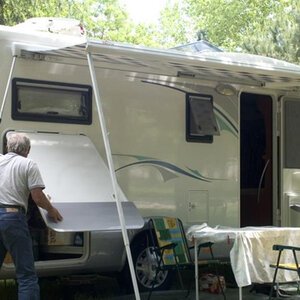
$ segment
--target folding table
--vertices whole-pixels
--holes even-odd
[[[239,288],[239,299],[242,300],[242,287],[248,286],[252,283],[261,283],[272,282],[273,279],[274,269],[270,268],[270,264],[276,262],[277,254],[272,250],[273,244],[294,245],[300,245],[300,228],[286,227],[252,227],[236,228],[219,226],[212,228],[204,224],[190,227],[187,233],[187,238],[193,241],[196,249],[199,243],[211,242],[215,243],[224,242],[228,240],[232,240],[233,244],[230,254],[230,260],[235,279]],[[282,270],[278,276],[278,281],[283,282],[294,281],[298,280],[297,274]],[[198,267],[198,259],[197,250],[195,250],[195,272],[196,294],[196,300],[199,300]],[[286,262],[293,262],[293,257],[285,257]]]

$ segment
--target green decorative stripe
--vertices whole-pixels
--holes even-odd
[[[238,137],[238,130],[236,126],[229,120],[225,114],[218,109],[219,108],[214,107],[214,109],[217,113],[216,115],[218,124],[219,124],[220,131],[225,130],[231,133],[236,137]]]
[[[222,180],[224,179],[211,178],[203,176],[199,171],[190,169],[188,168],[189,171],[183,170],[185,169],[180,168],[173,164],[163,161],[152,159],[146,159],[148,160],[143,160],[131,163],[123,166],[115,170],[117,172],[121,170],[135,166],[139,166],[150,165],[157,168],[160,173],[162,168],[166,171],[170,171],[173,175],[174,173],[190,177],[201,181],[210,182],[214,180]],[[124,156],[138,158],[140,159],[143,156],[131,155],[119,155],[119,154],[116,156]],[[166,174],[163,174],[164,179],[167,180],[174,178],[174,175],[170,176],[166,176]]]

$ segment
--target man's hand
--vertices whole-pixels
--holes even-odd
[[[52,206],[51,201],[50,203],[51,197],[48,195],[47,197],[44,193],[42,189],[43,188],[35,188],[31,190],[31,192],[32,198],[37,205],[42,208],[46,210],[47,210],[49,217],[53,219],[54,222],[62,221],[64,219],[56,208]]]
[[[57,221],[62,221],[63,219],[63,218],[59,212],[56,208],[52,206],[48,211],[48,214],[50,218],[52,218],[55,223],[59,222]]]

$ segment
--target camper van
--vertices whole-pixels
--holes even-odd
[[[54,20],[40,22],[35,19],[14,27],[0,26],[0,119],[0,153],[6,153],[6,134],[11,131],[24,132],[31,138],[32,148],[29,157],[38,163],[49,194],[54,204],[62,211],[65,220],[57,225],[51,223],[42,211],[31,205],[27,214],[32,237],[38,276],[57,276],[80,273],[104,273],[121,272],[126,265],[126,255],[119,221],[114,204],[117,197],[123,206],[132,256],[139,286],[144,289],[151,287],[153,275],[147,231],[147,216],[175,216],[181,219],[186,229],[191,225],[206,223],[211,226],[223,225],[232,227],[273,225],[278,226],[299,226],[300,188],[300,100],[300,66],[270,58],[238,53],[214,52],[193,53],[149,48],[87,39],[77,23],[72,23],[72,30],[65,29],[67,23]],[[8,254],[0,274],[0,279],[14,277],[14,267]],[[169,278],[167,272],[157,284],[155,288],[163,288]],[[114,175],[117,183],[114,187]]]

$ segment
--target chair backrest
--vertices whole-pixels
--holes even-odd
[[[176,244],[175,249],[167,249],[163,251],[163,261],[164,265],[175,265],[177,259],[177,264],[181,265],[184,264],[189,264],[192,262],[184,230],[181,222],[178,218],[170,217],[152,217],[151,221],[153,225],[153,229],[158,247],[161,248],[173,243]]]

